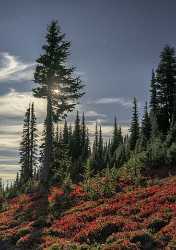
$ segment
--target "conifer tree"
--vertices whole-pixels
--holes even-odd
[[[82,151],[81,144],[81,127],[80,122],[79,113],[77,110],[77,113],[74,128],[72,138],[72,154],[73,168],[72,175],[74,180],[77,181],[79,179],[79,175],[82,174],[81,165],[81,155]]]
[[[99,127],[99,131],[98,146],[98,159],[99,167],[100,169],[104,168],[104,164],[103,159],[104,158],[103,155],[103,151],[104,149],[102,132],[101,123]]]
[[[98,165],[98,161],[99,157],[98,153],[99,143],[98,126],[97,122],[96,121],[95,130],[95,134],[92,150],[92,158],[91,156],[92,160],[92,168],[93,168],[96,173],[97,171],[99,166]]]
[[[52,134],[53,126],[53,122],[62,118],[69,112],[73,110],[78,100],[83,94],[81,91],[82,87],[83,87],[79,78],[74,76],[74,67],[68,67],[67,61],[69,53],[70,44],[71,43],[65,40],[65,34],[61,33],[61,31],[57,21],[53,21],[48,27],[48,31],[46,37],[46,44],[42,47],[44,52],[37,60],[37,64],[34,76],[35,82],[40,85],[33,90],[35,96],[41,98],[45,98],[47,101],[46,129],[45,141],[44,162],[42,169],[41,181],[43,188],[47,187],[49,171],[52,166],[53,156],[53,139]]]
[[[37,166],[38,161],[37,160],[37,129],[35,113],[34,108],[34,104],[31,105],[30,104],[25,114],[23,129],[22,140],[20,146],[20,158],[21,170],[20,179],[21,184],[23,184],[28,181],[33,179],[33,176],[34,170]]]
[[[148,143],[151,136],[151,132],[152,128],[151,127],[151,123],[148,111],[147,101],[144,108],[144,114],[142,120],[141,130],[140,139],[140,146],[141,150],[146,149],[147,143],[147,141]]]
[[[174,48],[170,47],[171,46],[166,46],[163,50],[160,57],[161,59],[158,67],[156,71],[157,91],[157,93],[159,105],[158,120],[160,132],[161,131],[165,136],[171,124],[173,116],[175,110],[176,86],[176,65],[175,52]]]
[[[31,152],[30,143],[30,123],[31,111],[30,104],[26,111],[24,119],[23,132],[22,136],[22,140],[20,144],[20,155],[21,173],[21,179],[22,183],[23,183],[27,182],[32,175],[30,161],[30,150]]]
[[[81,152],[82,158],[81,156],[82,160],[82,166],[85,163],[89,156],[89,152],[90,154],[89,149],[90,151],[89,144],[89,136],[88,129],[86,127],[85,117],[84,112],[82,116],[81,132],[81,142],[82,154]]]
[[[69,135],[67,123],[67,121],[65,118],[63,133],[63,143],[66,145],[68,145],[69,141]]]
[[[34,103],[32,103],[31,107],[31,111],[30,128],[30,172],[31,176],[30,177],[32,180],[34,171],[36,169],[38,162],[38,147],[37,140],[38,136],[37,133],[37,126],[35,112],[34,107]]]
[[[113,134],[111,146],[111,153],[112,157],[115,151],[118,147],[120,143],[119,138],[119,133],[117,124],[117,120],[115,116],[114,123],[114,125]]]
[[[157,92],[157,87],[155,73],[153,69],[152,71],[152,76],[150,90],[151,95],[150,98],[150,106],[152,114],[155,114],[156,115],[158,108]]]
[[[133,105],[133,109],[132,118],[130,130],[131,134],[130,135],[130,142],[129,140],[130,146],[130,150],[134,150],[136,146],[137,142],[139,138],[139,128],[138,113],[137,101],[135,97],[134,96]]]

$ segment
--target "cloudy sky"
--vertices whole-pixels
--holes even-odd
[[[14,176],[18,168],[18,151],[24,113],[29,102],[34,100],[31,93],[33,74],[36,58],[40,55],[47,25],[53,19],[58,19],[63,32],[67,34],[67,39],[72,41],[70,61],[76,68],[86,85],[86,95],[81,101],[80,109],[86,113],[91,131],[96,120],[102,120],[104,135],[109,136],[111,133],[113,117],[117,115],[119,123],[126,129],[130,120],[131,100],[133,96],[137,96],[141,109],[148,96],[148,89],[152,68],[157,66],[160,52],[165,44],[176,45],[176,2],[172,0],[147,0],[88,0],[17,0],[1,1],[0,16],[0,119],[0,175],[9,178]],[[35,100],[37,115],[40,129],[45,113],[45,102],[40,100]]]

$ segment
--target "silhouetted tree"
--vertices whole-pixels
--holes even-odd
[[[130,150],[134,150],[136,146],[136,144],[139,138],[139,127],[138,114],[137,101],[135,97],[134,96],[133,105],[133,111],[131,123],[130,132],[131,132],[130,137],[130,142],[129,140],[130,146]]]
[[[45,147],[44,154],[44,163],[42,169],[41,182],[43,187],[47,187],[49,171],[52,166],[53,158],[53,136],[52,132],[53,128],[53,122],[63,118],[68,112],[72,111],[77,103],[77,100],[84,94],[81,92],[82,86],[83,87],[79,78],[74,76],[74,67],[68,67],[67,60],[69,54],[70,42],[65,40],[65,34],[61,33],[61,31],[57,21],[53,21],[48,27],[48,31],[46,37],[46,44],[42,47],[44,52],[37,60],[37,64],[34,76],[35,82],[40,85],[33,90],[34,96],[41,98],[46,98],[47,102],[46,129]]]
[[[176,65],[175,52],[174,48],[167,46],[163,49],[163,50],[160,57],[161,59],[158,67],[156,71],[157,96],[159,105],[158,120],[160,132],[161,131],[165,136],[171,124],[173,116],[175,110],[176,86]]]

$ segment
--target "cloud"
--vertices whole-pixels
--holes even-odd
[[[12,89],[10,89],[10,92],[2,96],[0,96],[0,116],[4,118],[4,117],[11,118],[23,117],[27,107],[28,107],[29,103],[33,102],[35,103],[35,107],[36,113],[38,117],[42,117],[45,115],[45,111],[46,103],[44,99],[40,99],[36,98],[33,97],[31,92],[17,92],[16,90]]]
[[[18,57],[11,55],[7,52],[4,52],[0,54],[0,62],[1,66],[0,71],[0,82],[7,80],[21,81],[24,80],[31,80],[33,79],[34,63],[25,63],[20,60],[19,57]]]
[[[91,102],[91,103],[96,104],[112,104],[116,103],[121,105],[122,106],[127,108],[131,108],[132,104],[132,101],[130,100],[128,100],[123,97],[105,97],[101,98]]]
[[[97,112],[93,110],[88,110],[90,111],[86,111],[85,114],[86,117],[106,117],[106,115],[104,114],[97,113]]]

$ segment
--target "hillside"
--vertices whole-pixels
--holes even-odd
[[[65,249],[137,249],[176,249],[176,177],[170,177],[159,181],[158,181],[144,188],[135,188],[122,181],[118,183],[118,192],[109,198],[102,198],[92,201],[86,199],[86,195],[80,186],[76,185],[67,198],[62,190],[57,187],[52,188],[49,195],[45,198],[36,193],[19,196],[8,201],[2,208],[3,212],[0,213],[0,250],[21,249],[51,249],[55,250],[64,248]]]

